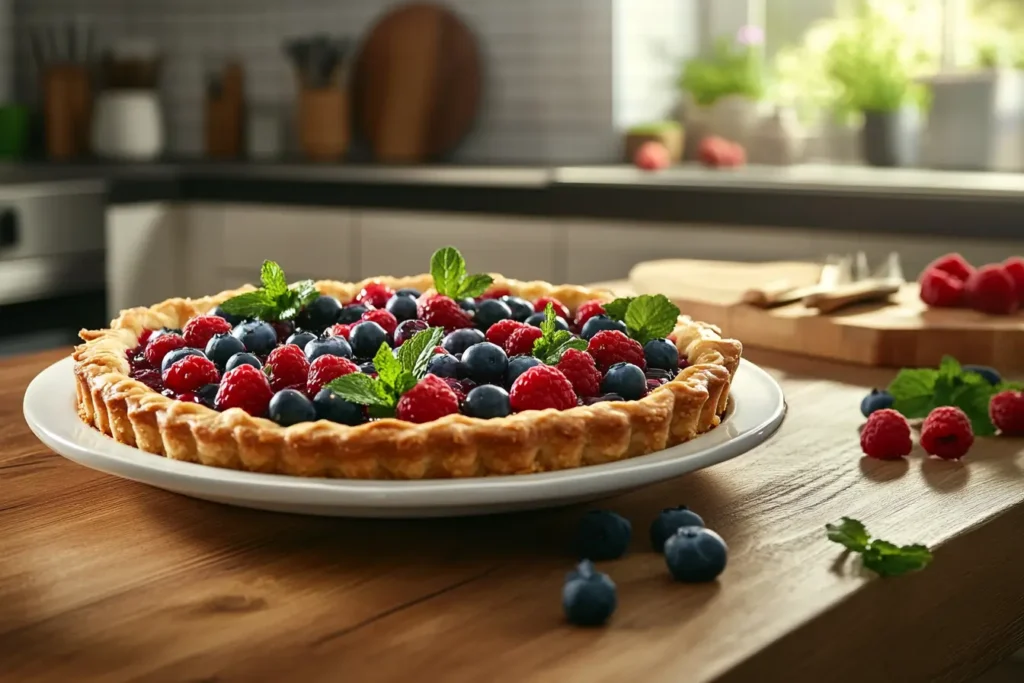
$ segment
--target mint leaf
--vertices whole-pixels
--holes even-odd
[[[474,298],[483,294],[490,286],[493,282],[493,277],[486,274],[474,274],[466,277],[459,283],[457,296],[453,298]]]
[[[839,524],[826,524],[827,536],[829,540],[837,543],[854,552],[863,552],[867,546],[870,540],[867,530],[862,522],[848,517],[843,517]]]
[[[634,299],[634,297],[621,297],[602,305],[607,316],[618,321],[625,321],[626,314],[630,304]]]
[[[288,286],[286,277],[281,267],[275,261],[265,260],[262,265],[261,270],[261,283],[269,298],[273,299],[277,299],[287,292]]]
[[[949,405],[954,405],[963,410],[972,424],[972,430],[976,436],[990,436],[996,434],[996,427],[992,424],[989,412],[989,406],[991,399],[997,392],[996,388],[985,382],[981,384],[966,384],[957,388],[953,394]]]
[[[279,321],[292,319],[298,315],[304,307],[320,295],[311,280],[300,281],[289,287],[284,272],[278,264],[267,259],[261,266],[261,281],[263,285],[260,289],[231,298],[221,304],[222,308],[228,313],[246,318],[257,318],[268,321]]]
[[[287,288],[285,292],[276,299],[277,310],[274,319],[279,320],[287,320],[295,317],[310,303],[320,295],[312,280],[305,280],[296,283]]]
[[[679,308],[663,295],[641,295],[631,301],[626,311],[625,322],[631,336],[642,344],[652,340],[667,337],[674,329],[680,313]]]
[[[220,306],[227,313],[245,318],[252,318],[263,317],[264,312],[273,306],[272,302],[267,296],[265,291],[259,289],[254,291],[241,294],[224,301]]]
[[[959,377],[964,374],[961,365],[954,357],[946,355],[941,359],[939,369],[938,371],[940,376],[944,376],[952,379]]]
[[[884,577],[897,576],[922,569],[930,563],[933,557],[929,549],[925,546],[920,544],[900,546],[881,540],[873,540],[862,556],[862,561],[864,566]]]
[[[453,298],[457,298],[459,285],[466,275],[466,265],[464,259],[459,251],[453,247],[445,247],[436,251],[431,258],[430,271],[434,281],[434,288],[440,294]]]
[[[389,389],[394,390],[403,371],[403,367],[399,360],[394,357],[390,346],[386,342],[382,342],[373,359],[374,366],[377,372],[379,380]]]
[[[355,372],[336,378],[324,386],[332,390],[346,400],[360,405],[377,406],[392,408],[395,404],[395,398],[387,390],[383,383],[374,379],[367,375],[360,372]]]
[[[894,399],[893,408],[908,418],[918,418],[925,417],[935,406],[935,399],[936,383],[939,377],[938,371],[930,369],[902,369],[887,389]]]
[[[434,353],[435,347],[439,345],[444,335],[444,330],[439,327],[432,327],[417,333],[399,347],[398,358],[402,368],[409,373],[416,379],[422,378],[426,373],[427,366]]]

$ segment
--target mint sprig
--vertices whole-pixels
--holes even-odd
[[[305,280],[288,285],[284,272],[276,262],[265,260],[261,267],[261,288],[230,298],[220,305],[225,312],[245,318],[256,318],[267,321],[280,321],[295,318],[301,310],[319,296],[312,280]]]
[[[604,305],[605,313],[613,319],[626,323],[628,336],[645,345],[649,341],[666,337],[674,330],[680,312],[679,308],[662,294],[618,298]]]
[[[851,551],[861,555],[863,566],[885,577],[897,576],[925,568],[932,560],[932,553],[926,546],[919,544],[900,546],[871,536],[866,529],[864,524],[858,520],[844,516],[839,523],[826,525],[827,539],[839,544]]]
[[[425,376],[428,364],[444,334],[443,328],[431,327],[418,333],[399,347],[397,359],[386,342],[382,343],[372,360],[378,375],[376,379],[362,373],[352,373],[336,378],[324,386],[352,403],[368,406],[373,417],[392,417],[399,398],[417,384],[418,380]]]
[[[435,290],[440,294],[456,299],[479,296],[485,292],[493,282],[493,278],[489,275],[483,274],[467,274],[465,259],[455,247],[445,247],[438,250],[432,255],[430,270],[434,283]]]
[[[556,321],[557,317],[553,304],[548,302],[544,310],[545,317],[540,326],[543,336],[534,341],[532,355],[548,365],[554,365],[558,363],[564,353],[570,348],[585,351],[589,345],[586,340],[573,336],[570,332],[558,329]]]

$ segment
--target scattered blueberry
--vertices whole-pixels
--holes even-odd
[[[343,337],[333,336],[322,339],[316,339],[308,342],[304,348],[304,352],[307,360],[311,362],[320,356],[325,355],[333,355],[351,359],[353,352],[351,346]]]
[[[201,404],[211,408],[215,408],[215,398],[220,385],[210,383],[200,387],[195,393]]]
[[[458,300],[459,307],[466,311],[470,313],[475,313],[477,309],[476,301],[472,298],[463,298]]]
[[[208,315],[219,317],[225,320],[233,326],[237,325],[244,320],[242,316],[235,315],[228,313],[220,306],[217,306],[208,312]]]
[[[188,356],[205,356],[202,350],[188,347],[183,347],[171,351],[165,354],[161,362],[161,366],[160,370],[162,375],[166,372],[168,368],[176,362]]]
[[[615,559],[624,555],[627,551],[631,536],[631,522],[614,512],[606,510],[592,510],[583,516],[577,529],[576,546],[578,557],[597,561]]]
[[[539,327],[546,317],[545,312],[541,311],[533,314],[526,319],[526,324],[536,327]],[[556,329],[560,330],[569,331],[569,327],[564,318],[556,315],[555,319]]]
[[[478,304],[477,310],[474,320],[475,324],[482,330],[486,330],[499,321],[512,318],[512,314],[511,310],[507,304],[499,300],[490,299],[482,301]]]
[[[705,582],[714,580],[726,567],[728,549],[726,543],[716,532],[702,527],[690,526],[680,528],[665,541],[664,548],[665,559],[669,570],[675,580],[687,582]]]
[[[332,296],[321,295],[315,299],[302,310],[296,320],[299,327],[308,330],[313,330],[320,333],[327,327],[336,322],[342,309],[340,302]]]
[[[427,369],[427,373],[435,375],[439,377],[458,378],[460,367],[460,361],[453,356],[446,354],[437,354],[428,361]]]
[[[242,342],[248,352],[258,355],[267,355],[277,344],[277,334],[273,326],[268,323],[260,321],[241,323],[233,329],[231,334]]]
[[[325,388],[320,390],[314,398],[313,403],[317,419],[321,419],[352,426],[360,425],[365,421],[363,407],[345,400],[333,391]]]
[[[626,400],[623,397],[614,393],[608,393],[595,397],[591,397],[583,399],[585,405],[591,405],[603,402],[622,402]]]
[[[284,389],[279,391],[271,398],[268,411],[270,419],[282,426],[289,426],[303,422],[316,420],[317,414],[312,402],[301,392],[294,389]]]
[[[611,330],[620,331],[626,334],[626,327],[625,323],[610,318],[604,315],[596,315],[587,320],[582,327],[580,336],[584,339],[589,340],[600,331]]]
[[[521,355],[517,355],[509,359],[505,379],[505,386],[510,387],[518,377],[528,369],[543,364],[540,360],[533,356]]]
[[[370,321],[366,321],[354,325],[351,329],[348,340],[353,354],[358,358],[373,358],[382,345],[389,341],[387,331],[377,323]]]
[[[479,384],[502,382],[508,366],[508,359],[504,350],[495,344],[485,341],[468,348],[464,353],[461,361],[469,378]]]
[[[388,301],[386,305],[386,310],[392,313],[399,322],[411,320],[417,318],[417,300],[409,296],[394,294]]]
[[[678,368],[679,356],[677,348],[672,342],[665,339],[655,339],[648,342],[644,345],[644,351],[646,363],[649,368],[668,370],[674,370]]]
[[[371,361],[359,365],[360,372],[364,374],[376,374],[377,372],[376,368],[373,362]]]
[[[467,395],[463,407],[464,413],[469,416],[484,419],[488,419],[508,416],[511,412],[509,395],[502,387],[486,384],[472,389]]]
[[[643,371],[638,366],[622,362],[611,365],[601,383],[601,390],[605,393],[615,393],[627,400],[639,400],[647,393],[647,381]]]
[[[486,340],[485,334],[479,330],[471,328],[466,328],[452,331],[444,337],[441,345],[448,353],[455,354],[463,353],[467,349],[473,345],[478,344]]]
[[[413,337],[415,334],[428,328],[428,324],[422,320],[408,320],[400,322],[395,331],[394,336],[394,346],[400,346]]]
[[[894,398],[888,391],[876,389],[872,389],[871,392],[862,399],[860,407],[862,413],[866,418],[874,412],[879,410],[891,408],[894,403]]]
[[[317,339],[317,335],[311,332],[305,331],[297,331],[286,338],[285,345],[290,344],[298,346],[300,349],[304,349],[306,344],[313,340]]]
[[[344,324],[351,324],[359,321],[364,313],[365,313],[370,309],[366,306],[361,304],[352,304],[342,308],[338,315],[336,322]]]
[[[415,299],[421,296],[421,292],[414,288],[404,288],[397,290],[396,295],[402,296],[411,297]]]
[[[992,367],[979,365],[968,365],[961,366],[964,372],[972,372],[980,375],[991,385],[996,386],[1002,382],[1002,378],[999,372]]]
[[[650,538],[652,549],[656,552],[662,553],[666,540],[682,527],[701,527],[705,526],[703,519],[698,515],[684,506],[663,509],[652,522],[650,528]]]
[[[562,592],[563,609],[568,622],[580,626],[598,626],[604,624],[614,612],[617,606],[617,596],[615,584],[606,574],[596,571],[589,560],[581,561],[575,571],[568,573]]]
[[[509,307],[511,312],[511,318],[520,322],[525,322],[530,316],[534,314],[533,305],[524,299],[515,296],[507,295],[499,299]]]
[[[236,354],[245,352],[245,347],[241,340],[229,334],[216,335],[210,339],[205,348],[205,355],[223,372],[229,359]]]
[[[227,372],[242,365],[250,365],[258,369],[262,369],[262,364],[256,356],[250,353],[244,352],[234,354],[234,355],[229,358],[225,365],[225,372]]]

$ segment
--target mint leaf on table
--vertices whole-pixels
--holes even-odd
[[[642,295],[635,298],[631,301],[627,309],[625,319],[629,335],[643,345],[652,340],[667,337],[674,329],[680,313],[680,309],[662,294],[655,295]]]
[[[282,269],[277,263],[267,260],[261,266],[261,288],[231,298],[221,304],[221,308],[227,313],[247,318],[256,318],[268,321],[279,321],[292,319],[300,313],[302,309],[319,296],[314,284],[311,280],[305,280],[289,285]]]
[[[625,321],[627,311],[631,303],[635,297],[621,297],[602,305],[607,316],[618,321]]]
[[[926,546],[919,544],[899,546],[887,541],[871,537],[862,522],[845,516],[838,524],[826,524],[827,536],[829,540],[840,544],[849,550],[860,554],[863,566],[885,577],[897,576],[922,569],[932,561],[932,553]]]
[[[919,418],[926,417],[934,405],[935,388],[939,373],[935,370],[929,369],[902,369],[887,389],[894,399],[893,408],[908,418]]]
[[[483,274],[467,274],[466,263],[460,252],[455,247],[445,247],[436,251],[431,258],[430,272],[434,282],[434,288],[438,293],[457,300],[462,298],[479,296],[484,293],[493,282],[493,278],[489,275]]]
[[[588,344],[586,340],[573,336],[570,332],[557,329],[556,319],[557,315],[554,310],[553,304],[549,302],[544,309],[545,318],[540,325],[542,337],[534,341],[532,355],[548,365],[554,365],[558,363],[562,356],[568,349],[573,348],[581,351],[586,350]]]
[[[828,539],[841,545],[854,552],[863,552],[870,540],[868,533],[862,522],[844,516],[838,524],[827,524],[826,527]]]

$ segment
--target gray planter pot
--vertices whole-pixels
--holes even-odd
[[[919,111],[913,107],[907,107],[894,112],[864,112],[864,126],[862,132],[862,146],[864,159],[869,165],[884,167],[904,167],[916,165],[919,145],[920,123]]]

